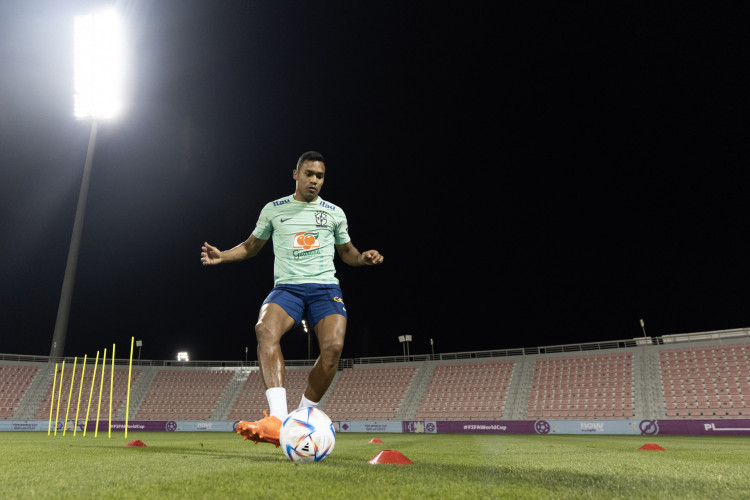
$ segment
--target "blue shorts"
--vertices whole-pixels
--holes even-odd
[[[307,318],[312,328],[324,317],[333,314],[339,314],[348,318],[340,287],[334,284],[280,284],[273,288],[263,304],[271,302],[282,307],[294,320],[297,325],[302,319],[305,312],[307,312]]]

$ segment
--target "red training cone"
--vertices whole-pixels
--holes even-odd
[[[384,442],[380,439],[378,438],[374,438],[370,440],[369,443],[382,443]]]
[[[650,451],[666,451],[666,449],[656,444],[646,444],[639,448],[639,450]]]
[[[128,442],[126,445],[126,447],[146,447],[146,444],[139,440],[133,440],[135,441]]]
[[[397,450],[383,450],[376,455],[367,463],[374,464],[391,464],[406,465],[414,463],[406,457]]]

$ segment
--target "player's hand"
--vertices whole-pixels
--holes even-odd
[[[216,265],[222,263],[221,254],[220,250],[206,242],[201,248],[201,261],[204,266],[211,265]]]
[[[369,250],[362,253],[361,256],[362,257],[361,261],[363,265],[374,265],[383,263],[384,257],[376,250]]]

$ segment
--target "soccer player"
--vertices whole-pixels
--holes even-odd
[[[349,238],[347,218],[341,208],[319,197],[325,178],[325,164],[321,153],[310,151],[301,155],[292,174],[297,186],[294,193],[264,205],[254,231],[247,240],[224,252],[206,242],[202,245],[201,262],[205,266],[245,260],[258,254],[269,238],[273,237],[274,265],[274,287],[262,305],[255,327],[260,374],[265,385],[270,414],[255,422],[240,421],[236,431],[245,438],[256,442],[269,442],[278,446],[281,423],[288,414],[286,392],[284,385],[285,367],[280,345],[281,337],[302,320],[305,314],[318,339],[320,354],[309,376],[299,407],[316,407],[335,376],[343,346],[347,321],[347,312],[334,267],[334,247],[343,263],[354,266],[382,264],[384,257],[376,250],[359,252]]]

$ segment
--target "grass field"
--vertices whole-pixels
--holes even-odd
[[[293,464],[273,445],[254,445],[231,433],[207,432],[129,432],[127,440],[121,432],[107,436],[48,436],[43,432],[0,432],[0,499],[61,498],[217,499],[222,498],[348,498],[603,498],[750,499],[750,438],[739,437],[517,435],[339,434],[333,455],[318,464]],[[382,449],[397,449],[412,461],[413,465],[372,465],[367,462]],[[657,443],[668,451],[637,451],[645,443]],[[140,439],[147,447],[126,447],[125,442]],[[383,439],[383,444],[368,443],[373,436]]]

